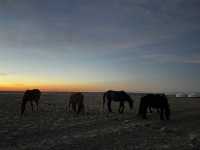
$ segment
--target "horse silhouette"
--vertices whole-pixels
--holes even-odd
[[[34,111],[33,108],[33,102],[35,102],[37,107],[37,112],[38,110],[39,101],[41,94],[41,93],[39,89],[34,89],[32,90],[26,90],[23,97],[21,107],[21,115],[23,115],[26,108],[26,103],[29,102],[30,102],[32,108],[32,112]]]
[[[105,92],[103,96],[103,108],[104,110],[104,106],[107,98],[107,103],[108,111],[111,112],[112,112],[111,103],[113,101],[118,102],[120,103],[119,110],[118,108],[119,113],[123,113],[124,111],[125,105],[124,107],[124,102],[128,102],[131,110],[133,107],[133,102],[134,102],[130,96],[124,91],[114,91],[110,90],[106,92]]]
[[[170,107],[168,101],[168,100],[165,94],[148,94],[144,96],[141,99],[139,109],[138,115],[142,116],[145,119],[147,119],[146,114],[147,114],[147,110],[148,108],[151,112],[151,108],[153,108],[157,110],[160,114],[160,119],[163,120],[164,120],[164,114],[165,112],[165,116],[168,121],[170,118]]]
[[[78,93],[74,93],[70,96],[69,105],[68,103],[69,110],[70,112],[70,108],[71,109],[78,114],[82,111],[83,113],[85,108],[84,103],[84,95],[80,92],[76,92]],[[66,107],[66,112],[67,110],[67,105]]]

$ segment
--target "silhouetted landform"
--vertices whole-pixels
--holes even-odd
[[[21,115],[23,115],[26,108],[27,101],[28,102],[30,102],[32,108],[32,112],[34,111],[33,106],[33,102],[35,102],[37,108],[37,112],[38,110],[39,101],[41,94],[41,93],[39,89],[32,89],[34,90],[29,90],[25,91],[22,101],[21,108]]]
[[[84,95],[80,92],[76,92],[78,93],[74,93],[70,96],[69,105],[68,103],[69,107],[69,112],[72,108],[73,112],[76,112],[78,115],[80,112],[84,112],[84,107],[85,109],[84,102]],[[67,105],[66,107],[66,112],[67,110]]]
[[[196,92],[192,92],[194,93],[189,93],[188,96],[190,98],[200,98],[200,93]]]
[[[125,105],[124,107],[124,102],[128,102],[131,110],[133,107],[133,103],[134,101],[132,99],[126,92],[122,91],[114,91],[110,90],[106,92],[105,92],[103,96],[103,108],[104,110],[104,106],[107,99],[107,103],[108,111],[111,112],[112,112],[111,103],[113,102],[111,101],[120,102],[120,103],[119,110],[118,108],[119,113],[123,113],[124,111]]]
[[[146,94],[148,95],[143,96],[140,101],[140,103],[138,115],[140,115],[145,119],[147,119],[146,113],[147,115],[147,109],[150,108],[150,109],[152,108],[156,108],[157,110],[161,110],[159,111],[160,113],[160,119],[163,120],[164,120],[164,114],[165,112],[165,116],[168,121],[170,118],[170,107],[168,101],[168,100],[165,94]]]
[[[187,94],[182,92],[180,93],[176,93],[175,97],[176,96],[178,98],[183,98],[187,97]]]

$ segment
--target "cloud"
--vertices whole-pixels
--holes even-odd
[[[47,2],[36,1],[32,0],[28,1],[22,0],[20,2],[16,2],[9,0],[13,2],[8,4],[10,7],[2,12],[2,20],[5,20],[0,30],[1,34],[0,39],[0,44],[6,47],[12,47],[20,49],[25,47],[31,47],[35,49],[51,49],[58,51],[63,51],[59,49],[69,49],[70,46],[74,49],[97,49],[101,46],[101,49],[134,47],[153,41],[160,40],[160,37],[173,35],[180,31],[181,32],[191,29],[191,21],[188,21],[189,18],[198,14],[196,8],[200,5],[196,0],[191,0],[191,2],[183,0],[166,1],[154,0],[150,1],[146,0],[110,0],[109,2],[105,0],[100,1],[96,0],[79,0],[75,2],[62,0],[56,1],[49,0],[47,5]],[[192,25],[199,27],[200,22],[195,19],[196,23]]]
[[[194,55],[194,54],[186,56],[179,56],[171,54],[147,54],[149,55],[145,55],[141,56],[141,58],[149,62],[162,63],[172,63],[187,64],[200,64],[200,54]]]
[[[0,76],[7,76],[9,74],[7,73],[0,72]]]

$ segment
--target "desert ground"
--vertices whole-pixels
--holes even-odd
[[[106,108],[103,112],[102,105],[102,93],[84,93],[85,97],[86,113],[78,115],[71,112],[66,113],[65,108],[66,104],[69,98],[69,93],[43,93],[40,100],[40,107],[39,112],[32,112],[29,103],[27,106],[24,116],[20,118],[20,104],[22,99],[23,93],[0,93],[0,150],[55,150],[74,149],[81,150],[93,149],[98,150],[155,150],[178,150],[200,150],[200,98],[177,98],[174,96],[168,96],[171,109],[171,121],[160,121],[159,116],[156,112],[148,115],[148,119],[144,120],[138,117],[137,114],[141,94],[131,94],[131,96],[135,101],[133,110],[130,110],[127,104],[124,114],[118,114],[117,110],[118,106],[118,103],[113,103],[113,107],[114,113],[109,114]]]

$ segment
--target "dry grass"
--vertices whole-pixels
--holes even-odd
[[[0,94],[0,149],[2,150],[13,149],[11,150],[20,149],[39,149],[43,150],[52,149],[114,149],[135,149],[142,150],[179,149],[184,150],[193,149],[199,149],[200,123],[200,98],[181,98],[169,97],[172,113],[172,120],[168,121],[160,121],[158,113],[148,114],[148,120],[143,120],[137,117],[136,114],[139,103],[140,95],[131,95],[135,101],[134,110],[130,111],[126,105],[126,112],[122,115],[118,114],[117,111],[118,104],[113,104],[114,111],[117,113],[108,114],[107,111],[103,112],[102,107],[102,93],[85,93],[86,114],[77,116],[76,114],[65,112],[65,108],[66,102],[69,98],[69,94],[43,94],[41,99],[40,112],[38,113],[32,113],[30,108],[28,106],[24,117],[19,117],[19,110],[22,94]]]

